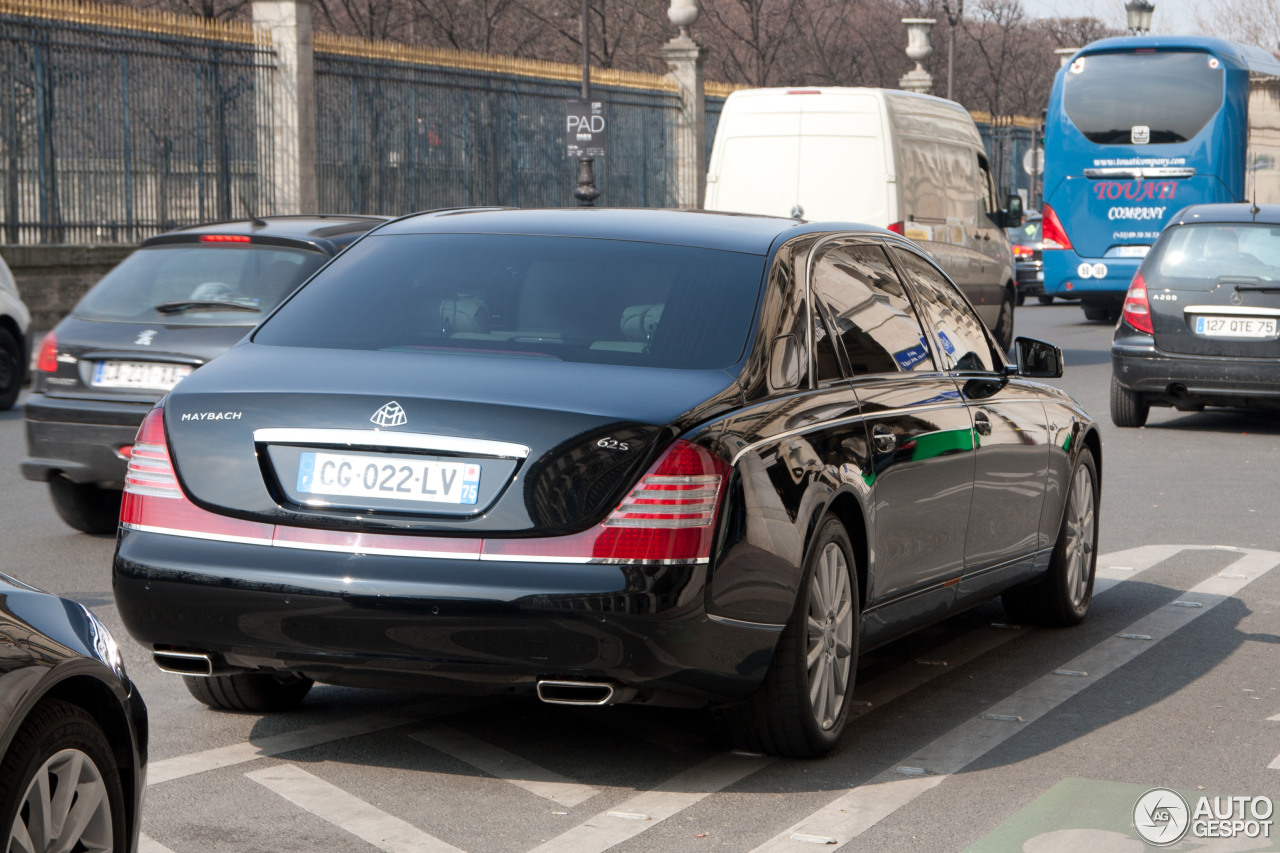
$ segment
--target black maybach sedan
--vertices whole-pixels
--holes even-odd
[[[147,760],[148,728],[146,706],[126,673],[116,642],[98,619],[83,605],[32,588],[0,573],[0,851],[130,851],[137,848]]]
[[[1033,380],[1062,375],[1059,349],[1020,338],[1013,367],[955,286],[912,243],[880,228],[677,211],[468,209],[409,216],[373,230],[310,280],[243,342],[184,381],[144,420],[130,461],[114,565],[114,593],[127,628],[204,703],[219,708],[266,711],[298,703],[313,683],[537,694],[545,702],[596,705],[620,702],[714,706],[740,745],[783,755],[816,756],[832,748],[846,722],[859,652],[997,595],[1017,622],[1068,625],[1083,620],[1092,596],[1101,460],[1096,424],[1064,393]]]
[[[128,454],[144,414],[177,382],[233,345],[321,265],[385,218],[368,216],[280,216],[185,227],[149,239],[97,283],[41,342],[33,379],[33,391],[24,405],[28,453],[21,466],[25,478],[47,483],[55,510],[66,523],[85,533],[112,533],[116,528]]]

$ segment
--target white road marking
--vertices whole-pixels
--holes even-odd
[[[173,853],[173,851],[144,833],[140,833],[138,842],[137,853]]]
[[[642,793],[600,814],[535,848],[531,853],[601,853],[643,832],[651,827],[767,766],[772,760],[764,757],[747,757],[730,753],[716,756],[673,777],[653,790]]]
[[[1048,673],[870,780],[867,784],[849,791],[756,849],[755,853],[813,850],[799,836],[834,838],[842,846],[943,781],[1064,702],[1239,592],[1242,588],[1280,564],[1280,552],[1241,550],[1242,557],[1229,568],[1240,578],[1211,577],[1189,590],[1182,600],[1198,600],[1206,606],[1199,609],[1177,608],[1167,604],[1131,624],[1125,633],[1150,635],[1151,641],[1133,642],[1112,636],[1060,667],[1089,674],[1083,677],[1063,678]],[[904,778],[904,771],[927,774]],[[1125,562],[1137,562],[1130,555]]]
[[[283,764],[247,773],[247,777],[297,805],[376,847],[389,853],[463,853],[460,849],[418,829],[404,820],[384,812],[337,787],[291,764]]]
[[[440,713],[442,702],[418,703],[393,710],[324,725],[307,728],[153,762],[148,769],[147,782],[149,786],[292,751],[422,721],[426,718]],[[458,709],[451,706],[450,711]]]
[[[570,807],[576,806],[599,793],[599,789],[577,783],[513,754],[457,730],[442,726],[414,733],[410,737],[434,749],[439,750],[479,769],[489,775],[508,782],[536,795]]]
[[[1115,586],[1119,583],[1131,580],[1138,574],[1172,557],[1191,546],[1163,545],[1148,545],[1098,556],[1094,591],[1095,595]]]

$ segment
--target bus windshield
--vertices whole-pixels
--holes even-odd
[[[1163,144],[1184,142],[1195,136],[1217,113],[1222,105],[1224,88],[1224,71],[1218,59],[1200,51],[1142,51],[1134,53],[1103,53],[1080,57],[1074,61],[1063,83],[1063,105],[1070,120],[1090,141],[1099,144]]]

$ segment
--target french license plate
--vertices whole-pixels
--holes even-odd
[[[384,456],[316,451],[301,453],[297,482],[297,491],[304,494],[339,496],[353,498],[376,498],[420,502],[463,504],[471,505],[477,502],[481,468],[477,463],[427,459],[389,458]]]
[[[1275,318],[1226,317],[1218,316],[1196,316],[1195,321],[1195,334],[1200,335],[1218,337],[1251,338],[1273,338],[1277,336],[1277,322]]]
[[[192,372],[193,366],[167,363],[106,360],[95,363],[91,382],[94,387],[131,388],[169,390]]]
[[[1115,256],[1125,258],[1145,258],[1150,249],[1150,246],[1118,246],[1115,251]]]

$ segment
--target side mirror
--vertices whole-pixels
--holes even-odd
[[[1059,347],[1042,341],[1018,336],[1014,343],[1018,375],[1029,378],[1058,378],[1062,376],[1065,367],[1062,351]]]
[[[1015,227],[1021,224],[1025,213],[1023,202],[1020,195],[1014,193],[1007,197],[1005,217],[1005,227]]]
[[[770,357],[769,372],[769,383],[772,389],[777,390],[795,389],[799,386],[802,373],[803,349],[794,335],[781,335],[773,340]]]

